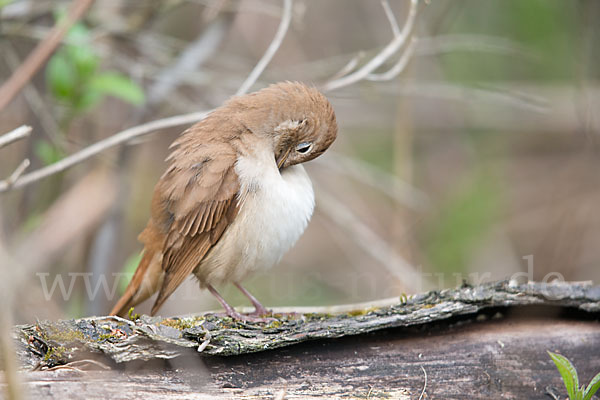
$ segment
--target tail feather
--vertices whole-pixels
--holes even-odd
[[[123,295],[111,310],[110,315],[125,317],[131,308],[142,302],[156,292],[162,283],[163,274],[161,265],[162,261],[160,257],[154,252],[146,249],[140,262],[134,274]]]

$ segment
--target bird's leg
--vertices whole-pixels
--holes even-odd
[[[271,311],[266,308],[248,291],[238,283],[236,281],[235,285],[251,302],[255,308],[255,311],[250,315],[256,315],[258,316],[263,315],[267,315],[271,313]]]
[[[254,322],[268,322],[273,319],[260,318],[250,315],[245,315],[238,312],[226,302],[226,300],[217,292],[215,288],[210,285],[207,285],[208,290],[212,293],[221,304],[225,310],[227,316],[231,317],[231,318],[243,321]]]

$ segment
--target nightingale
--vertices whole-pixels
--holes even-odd
[[[195,275],[201,287],[209,290],[223,306],[227,315],[235,319],[256,321],[269,312],[256,298],[241,286],[240,282],[255,271],[273,267],[303,233],[313,213],[314,195],[311,182],[302,164],[317,157],[327,150],[338,134],[334,110],[326,97],[316,89],[297,82],[284,82],[272,85],[257,92],[232,98],[205,118],[182,133],[170,146],[171,152],[167,159],[168,167],[155,186],[149,222],[138,238],[144,245],[143,256],[125,292],[111,311],[111,315],[126,315],[130,308],[140,303],[159,291],[150,315],[155,314],[167,299],[188,276]],[[240,314],[215,290],[215,286],[231,282],[254,304],[255,310],[252,314]]]

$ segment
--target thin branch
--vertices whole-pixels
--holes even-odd
[[[280,46],[286,34],[289,27],[292,15],[292,0],[283,0],[284,4],[281,21],[276,33],[271,43],[262,57],[247,78],[241,85],[235,95],[241,95],[246,93],[262,73]]]
[[[24,172],[29,166],[30,164],[30,160],[28,159],[24,159],[14,171],[7,179],[2,182],[9,186],[7,187],[11,187],[14,183]]]
[[[416,18],[419,0],[411,0],[411,3],[407,20],[399,36],[397,36],[374,57],[366,64],[355,72],[335,80],[331,80],[323,85],[322,90],[329,91],[353,84],[365,78],[384,63],[404,45],[412,32]]]
[[[389,4],[389,0],[381,0],[382,6],[390,24],[394,37],[400,36],[401,32],[396,18]]]
[[[366,78],[371,81],[385,81],[390,80],[394,78],[404,71],[404,70],[413,56],[415,49],[416,39],[413,38],[395,65],[386,72],[377,74],[373,73],[367,75]]]
[[[137,137],[151,133],[158,130],[193,123],[198,121],[205,117],[208,111],[201,111],[192,113],[170,117],[153,121],[127,129],[83,149],[55,163],[24,175],[13,184],[11,188],[19,188],[65,170],[91,157],[119,144],[127,142]],[[10,188],[5,182],[0,182],[0,193],[5,192]]]
[[[61,148],[66,148],[65,140],[60,133],[60,129],[53,113],[49,110],[49,106],[45,102],[35,85],[31,81],[23,87],[23,94],[25,99],[29,104],[32,111],[37,117],[51,141],[55,145]],[[19,69],[22,63],[15,48],[9,41],[5,41],[2,51],[4,56],[4,60],[6,64],[10,69],[12,74]]]
[[[31,126],[23,125],[1,136],[0,137],[0,149],[16,141],[20,140],[29,136],[32,130]]]
[[[222,17],[214,20],[210,24],[199,36],[184,49],[173,64],[163,70],[159,73],[155,82],[148,91],[147,100],[147,106],[153,107],[168,96],[181,82],[184,76],[190,72],[197,70],[208,59],[213,56],[219,45],[220,45],[230,23],[230,18]]]
[[[92,4],[94,0],[74,0],[65,21],[62,21],[56,24],[48,37],[37,45],[21,66],[0,88],[0,110],[4,109],[5,107],[33,76],[50,56],[60,43],[71,27],[76,21],[80,19]]]
[[[419,397],[419,400],[423,400],[422,399],[426,391],[427,385],[427,380],[428,380],[426,371],[424,367],[422,365],[421,368],[424,374],[424,383],[422,391]]]
[[[361,59],[365,58],[365,52],[361,51],[356,55],[339,71],[335,74],[333,76],[331,79],[333,80],[337,79],[346,75],[356,68]]]

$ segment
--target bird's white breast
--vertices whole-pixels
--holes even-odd
[[[270,268],[278,262],[281,258],[294,244],[304,231],[312,215],[314,207],[314,192],[309,178],[302,165],[295,165],[279,171],[276,166],[272,151],[265,151],[261,153],[238,157],[235,169],[240,181],[239,213],[220,239],[201,264],[197,275],[201,282],[213,285],[225,282],[239,282],[249,274],[259,269]]]

